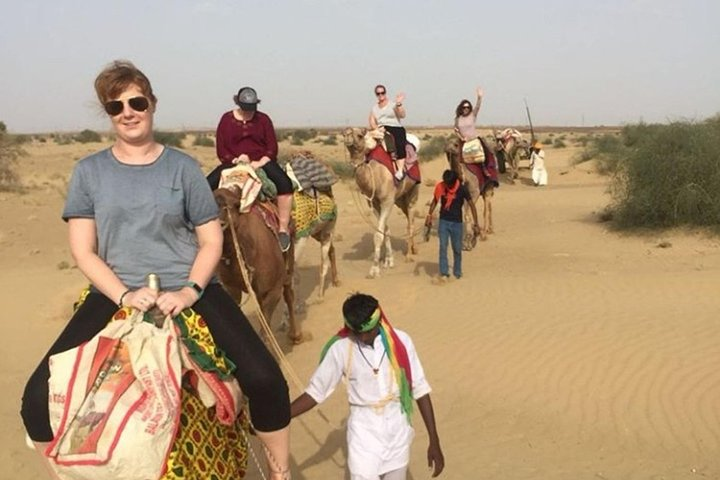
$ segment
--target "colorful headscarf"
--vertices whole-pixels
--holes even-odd
[[[381,308],[379,306],[362,326],[357,330],[351,329],[346,319],[345,326],[330,339],[323,348],[321,353],[320,362],[324,359],[330,347],[337,341],[350,335],[354,331],[361,333],[369,331],[378,326],[381,338],[385,351],[398,383],[401,407],[410,422],[413,409],[412,384],[412,373],[406,348],[390,324]]]

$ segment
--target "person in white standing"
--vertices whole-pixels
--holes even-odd
[[[532,145],[532,152],[530,161],[531,175],[535,186],[546,186],[548,182],[548,174],[545,165],[545,157],[541,142],[537,141]]]
[[[432,476],[437,477],[444,470],[444,459],[435,423],[433,407],[430,397],[430,388],[412,341],[408,334],[391,326],[375,298],[369,295],[357,293],[350,296],[343,304],[344,327],[326,344],[321,354],[320,364],[313,375],[307,390],[291,403],[291,416],[295,417],[311,409],[328,398],[343,377],[347,386],[350,413],[347,424],[348,462],[351,480],[406,480],[410,449],[414,434],[411,419],[413,400],[417,403],[429,437],[427,456],[428,465],[433,471]]]

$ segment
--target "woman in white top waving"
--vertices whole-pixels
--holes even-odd
[[[384,85],[380,84],[375,86],[374,92],[377,98],[377,102],[372,108],[369,118],[370,129],[374,130],[381,126],[394,137],[395,147],[396,169],[395,176],[397,180],[402,180],[404,173],[407,140],[405,128],[401,125],[400,120],[406,117],[406,112],[403,103],[405,97],[404,93],[397,94],[393,104],[388,99],[387,90]]]

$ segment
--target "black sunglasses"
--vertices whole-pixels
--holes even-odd
[[[143,96],[136,96],[138,97],[133,97],[127,100],[127,104],[135,111],[139,112],[143,112],[147,111],[150,105],[149,100]],[[105,111],[111,116],[115,116],[123,112],[124,108],[124,103],[120,100],[114,100],[105,103],[104,106]]]
[[[376,91],[375,94],[376,96],[385,95],[386,93],[386,91]]]

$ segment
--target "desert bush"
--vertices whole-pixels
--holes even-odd
[[[331,160],[326,162],[337,176],[339,178],[344,180],[353,179],[355,173],[355,169],[351,163],[346,161],[335,160]]]
[[[291,142],[289,142],[293,145],[303,145],[304,142],[312,139],[317,136],[317,131],[314,129],[299,129],[292,131],[291,136]]]
[[[602,174],[612,174],[618,169],[618,165],[627,154],[628,147],[623,141],[623,139],[614,134],[605,134],[598,137],[588,137],[585,147],[580,154],[574,161],[575,164],[595,159],[596,163],[597,171]]]
[[[330,146],[339,144],[337,142],[337,140],[336,135],[330,135],[326,137],[322,142],[323,145],[328,145]]]
[[[85,129],[78,134],[74,136],[74,140],[80,143],[98,143],[102,141],[101,135],[93,130]]]
[[[445,155],[445,147],[449,137],[439,136],[431,137],[429,140],[422,143],[419,150],[418,157],[420,161],[429,161],[441,155]]]
[[[613,221],[619,228],[635,228],[639,227],[662,228],[684,225],[720,227],[720,115],[701,122],[680,121],[665,125],[651,125],[643,124],[626,126],[622,132],[623,148],[618,148],[620,158],[614,178],[613,199]]]
[[[544,145],[552,145],[553,143],[553,142],[552,138],[549,137],[544,139],[540,142]]]
[[[563,138],[556,138],[553,142],[553,144],[552,144],[554,148],[565,148],[566,146],[565,142],[561,139]]]
[[[24,153],[20,147],[7,132],[7,126],[2,122],[0,122],[0,191],[13,191],[21,188],[19,177],[15,169],[18,157]]]
[[[72,136],[67,134],[55,134],[53,138],[54,138],[55,143],[58,145],[68,145],[73,144],[74,140]]]
[[[214,147],[215,143],[212,138],[208,137],[207,135],[199,134],[197,135],[196,135],[194,140],[193,143],[194,146],[209,147]]]
[[[182,148],[182,141],[186,135],[184,132],[174,132],[154,131],[154,137],[157,142],[164,145],[178,148]]]

